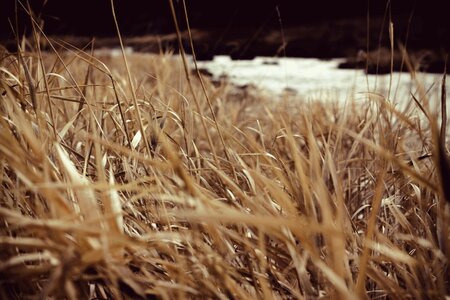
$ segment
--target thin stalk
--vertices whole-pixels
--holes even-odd
[[[126,56],[124,47],[116,15],[115,13],[114,0],[110,0],[111,8],[114,21],[119,41],[122,53],[122,57],[124,62],[127,73],[127,77],[131,92],[132,96],[133,104],[135,107],[136,115],[141,133],[146,148],[149,156],[152,156],[152,152],[145,133],[137,100],[136,94],[131,76],[130,70]]]
[[[212,107],[211,100],[206,90],[203,78],[199,70],[197,62],[196,55],[194,47],[192,35],[189,22],[185,0],[182,1],[183,5],[185,18],[188,32],[189,36],[190,45],[192,53],[194,64],[195,70],[200,82],[201,86],[209,107],[214,123],[219,135],[224,151],[226,157],[228,162],[232,162],[231,161],[224,139],[222,132],[217,121],[216,115]],[[235,170],[233,165],[231,165],[234,177],[236,177]]]
[[[215,161],[218,166],[221,166],[211,138],[210,134],[206,125],[205,118],[202,111],[201,111],[199,102],[195,94],[190,75],[189,70],[187,63],[186,57],[182,43],[181,35],[176,15],[175,10],[173,3],[173,0],[170,0],[169,2],[172,16],[176,30],[176,33],[183,63],[184,69],[190,92],[193,98],[201,120],[203,128],[213,155]]]

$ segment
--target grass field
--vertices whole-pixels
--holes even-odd
[[[24,40],[18,53],[1,52],[0,65],[0,180],[0,297],[6,299],[52,298],[85,299],[195,298],[246,299],[264,298],[389,299],[442,299],[449,294],[449,214],[448,210],[450,165],[447,154],[446,133],[445,95],[441,97],[441,106],[428,104],[432,96],[417,82],[415,95],[398,95],[403,99],[387,99],[381,95],[366,94],[366,101],[332,105],[333,99],[306,103],[299,99],[283,99],[247,93],[225,82],[218,86],[186,69],[179,56],[164,52],[159,55],[133,54],[118,58],[92,55],[90,44],[83,51],[53,40],[55,51],[43,53],[34,41]],[[394,104],[397,100],[411,104],[399,111]],[[45,38],[35,33],[35,39]]]

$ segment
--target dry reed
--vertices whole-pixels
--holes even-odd
[[[376,298],[444,298],[449,292],[448,260],[449,256],[448,161],[445,134],[439,134],[435,108],[429,104],[425,93],[414,96],[419,105],[399,111],[388,99],[368,95],[364,101],[339,105],[278,99],[248,94],[227,83],[214,86],[207,78],[200,82],[194,75],[188,83],[180,59],[170,53],[157,55],[143,54],[127,55],[127,67],[116,59],[75,48],[61,41],[50,41],[55,52],[47,53],[38,50],[36,40],[46,36],[36,28],[34,40],[23,40],[17,53],[2,51],[0,61],[0,180],[0,297],[5,299],[50,298],[86,299],[177,298],[339,298],[343,299]],[[403,101],[414,101],[410,95],[401,95]]]

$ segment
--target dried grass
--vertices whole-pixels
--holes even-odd
[[[386,100],[369,94],[364,102],[351,101],[345,106],[252,96],[226,83],[215,86],[206,78],[201,82],[194,76],[187,81],[181,60],[169,53],[160,55],[128,54],[126,69],[122,61],[106,56],[98,57],[59,41],[51,41],[56,53],[44,53],[33,47],[34,43],[24,40],[19,54],[1,53],[0,152],[0,297],[7,299],[48,298],[91,299],[172,298],[399,298],[444,298],[449,292],[448,257],[448,152],[438,133],[437,118],[419,118],[422,109],[431,117],[434,110],[421,95],[415,97],[422,107],[399,111]],[[413,101],[409,94],[399,101]]]

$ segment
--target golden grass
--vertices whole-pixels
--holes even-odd
[[[126,69],[123,61],[73,48],[63,42],[52,41],[57,53],[44,53],[25,41],[17,54],[2,51],[0,65],[0,166],[1,170],[0,209],[0,296],[6,299],[49,298],[90,299],[175,298],[318,298],[444,298],[448,293],[448,191],[449,169],[445,140],[438,133],[435,111],[427,102],[425,92],[416,96],[420,109],[416,105],[399,112],[387,99],[368,95],[366,100],[343,105],[278,99],[248,94],[227,83],[215,86],[205,77],[201,83],[195,75],[187,81],[180,59],[170,54],[133,54],[128,56]],[[409,95],[402,95],[404,101],[413,101]],[[431,118],[425,118],[420,108]]]

